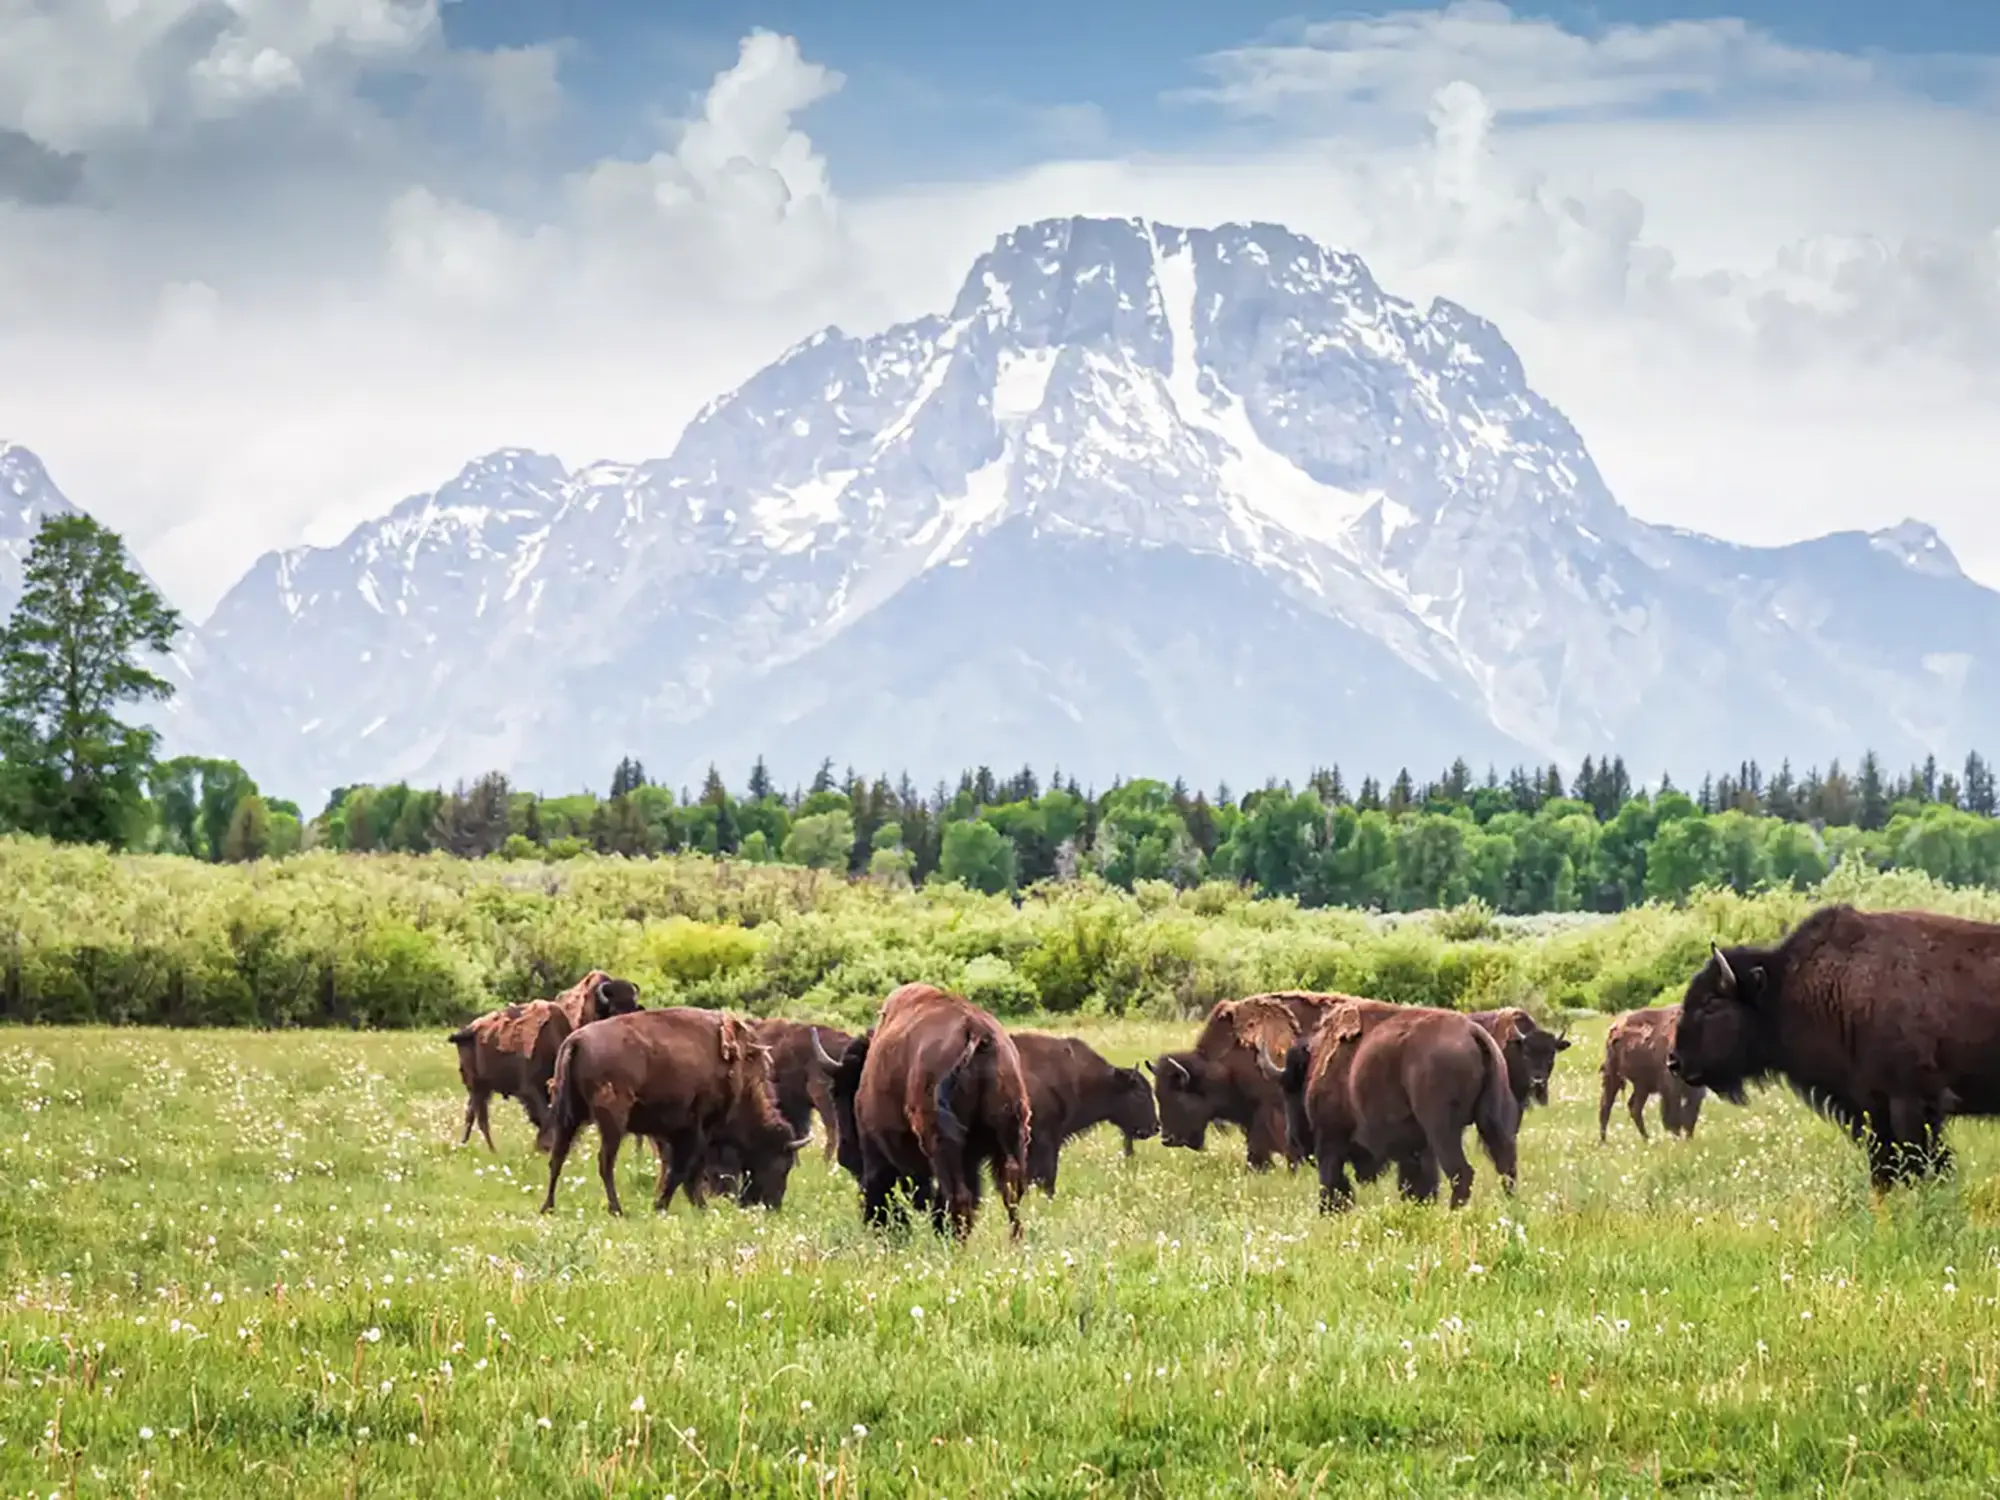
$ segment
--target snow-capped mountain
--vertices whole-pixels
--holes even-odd
[[[926,777],[977,762],[1249,783],[1335,760],[1358,772],[1622,752],[1637,771],[1688,774],[1748,757],[1821,761],[1872,746],[1893,759],[1999,744],[2000,597],[1965,578],[1940,540],[1920,524],[1760,550],[1640,523],[1618,507],[1569,421],[1536,393],[1498,330],[1449,301],[1420,308],[1384,292],[1360,261],[1268,224],[1189,230],[1142,222],[1069,219],[1018,228],[975,263],[951,309],[864,339],[825,329],[700,413],[665,460],[569,469],[543,454],[500,451],[331,546],[265,556],[201,629],[183,747],[239,757],[262,781],[306,795],[356,779],[447,780],[493,767],[547,790],[602,782],[622,754],[683,782],[713,760],[735,779],[762,752],[781,776],[805,775],[821,758]]]
[[[22,569],[34,537],[43,520],[48,516],[74,514],[75,508],[53,483],[40,460],[27,447],[0,438],[0,621],[9,617],[19,600],[23,581]]]

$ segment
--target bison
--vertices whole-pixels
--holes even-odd
[[[990,1165],[1015,1239],[1022,1233],[1018,1207],[1025,1185],[1032,1114],[1027,1082],[1016,1045],[995,1018],[963,997],[923,984],[905,984],[887,997],[864,1050],[853,1105],[865,1221],[879,1227],[898,1217],[891,1196],[901,1186],[928,1205],[935,1225],[962,1240],[972,1229],[980,1198],[980,1168]]]
[[[1193,1049],[1163,1054],[1152,1064],[1163,1145],[1204,1150],[1209,1124],[1222,1121],[1245,1130],[1248,1165],[1255,1170],[1267,1170],[1275,1154],[1284,1150],[1291,1166],[1301,1159],[1289,1149],[1282,1095],[1257,1064],[1260,1050],[1267,1049],[1281,1056],[1296,1041],[1309,1034],[1329,1007],[1349,997],[1286,990],[1219,1002],[1212,1008]]]
[[[697,1209],[705,1204],[704,1173],[709,1150],[722,1143],[734,1150],[755,1201],[779,1207],[797,1152],[810,1138],[795,1136],[774,1102],[769,1051],[747,1023],[723,1012],[671,1006],[608,1019],[575,1031],[560,1046],[550,1090],[553,1116],[549,1185],[541,1211],[552,1211],[560,1175],[575,1136],[586,1123],[595,1123],[600,1135],[599,1168],[610,1212],[622,1215],[615,1182],[615,1162],[625,1134],[650,1137],[659,1149],[662,1169],[654,1206],[663,1212],[682,1187]]]
[[[490,1149],[495,1151],[488,1113],[492,1095],[518,1099],[537,1133],[537,1151],[548,1150],[550,1123],[548,1087],[561,1043],[573,1030],[607,1017],[640,1010],[638,986],[595,969],[554,1001],[538,1000],[509,1006],[485,1014],[447,1038],[458,1047],[461,1077],[468,1093],[461,1145],[466,1144],[476,1124]]]
[[[1691,1087],[1705,1087],[1734,1103],[1744,1103],[1746,1085],[1780,1078],[1816,1110],[1840,1124],[1867,1150],[1872,1182],[1879,1191],[1907,1179],[1949,1172],[1954,1161],[1942,1135],[1947,1117],[2000,1114],[2000,926],[1922,911],[1864,912],[1843,904],[1818,909],[1775,947],[1716,946],[1687,986],[1668,1059],[1669,1072]]]
[[[1472,1125],[1508,1192],[1514,1189],[1519,1112],[1500,1045],[1488,1031],[1457,1011],[1351,1000],[1332,1009],[1309,1039],[1294,1042],[1280,1063],[1260,1048],[1259,1065],[1282,1089],[1293,1153],[1318,1160],[1321,1211],[1343,1210],[1352,1200],[1349,1166],[1367,1183],[1393,1161],[1407,1197],[1435,1198],[1440,1163],[1452,1183],[1451,1206],[1460,1207],[1469,1199],[1474,1174],[1462,1148],[1463,1130]]]
[[[1151,1084],[1138,1068],[1116,1067],[1080,1039],[1029,1031],[1011,1033],[1026,1074],[1033,1124],[1028,1153],[1028,1181],[1054,1197],[1061,1147],[1071,1138],[1105,1121],[1121,1130],[1126,1154],[1131,1155],[1134,1140],[1152,1137],[1160,1131]]]
[[[1572,1045],[1566,1034],[1549,1033],[1524,1008],[1510,1007],[1470,1013],[1468,1017],[1488,1031],[1497,1040],[1507,1061],[1510,1086],[1520,1109],[1524,1111],[1532,1104],[1548,1105],[1548,1086],[1558,1054]]]
[[[1629,1114],[1643,1139],[1648,1137],[1643,1110],[1654,1093],[1660,1096],[1661,1122],[1670,1135],[1692,1136],[1707,1089],[1687,1085],[1667,1069],[1680,1006],[1638,1008],[1619,1017],[1608,1031],[1601,1069],[1600,1142],[1606,1141],[1610,1114],[1621,1092],[1630,1084]]]
[[[795,1135],[809,1135],[815,1114],[819,1117],[824,1137],[824,1156],[830,1160],[837,1158],[839,1133],[838,1117],[830,1091],[830,1075],[818,1065],[815,1057],[828,1055],[827,1042],[844,1051],[851,1039],[846,1032],[781,1018],[769,1018],[750,1023],[757,1039],[770,1049],[774,1100]],[[710,1153],[708,1172],[710,1191],[736,1192],[739,1201],[750,1207],[755,1198],[745,1196],[750,1186],[732,1149],[721,1145]]]

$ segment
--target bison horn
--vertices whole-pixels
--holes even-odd
[[[824,1048],[817,1027],[812,1027],[810,1031],[814,1053],[817,1061],[824,1069],[830,1072],[838,1070],[839,1064]]]
[[[811,1134],[809,1130],[808,1133],[789,1143],[788,1149],[794,1152],[804,1149],[811,1141]]]
[[[1712,960],[1718,971],[1723,987],[1727,990],[1734,990],[1736,982],[1736,977],[1724,953],[1712,940],[1711,944]]]
[[[1149,1075],[1153,1073],[1152,1062],[1148,1059],[1142,1059],[1138,1067]]]
[[[1168,1056],[1164,1061],[1179,1074],[1183,1081],[1191,1081],[1191,1075],[1188,1069],[1176,1059]]]
[[[1284,1071],[1282,1064],[1273,1062],[1267,1046],[1260,1044],[1258,1048],[1258,1059],[1260,1068],[1267,1076],[1275,1078],[1281,1077]]]

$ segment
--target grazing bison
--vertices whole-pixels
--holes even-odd
[[[1134,1141],[1157,1135],[1160,1129],[1152,1088],[1140,1069],[1115,1066],[1081,1040],[1026,1030],[1011,1033],[1026,1075],[1033,1125],[1028,1154],[1028,1181],[1054,1197],[1061,1147],[1071,1138],[1099,1124],[1110,1121],[1122,1132],[1126,1154],[1131,1155]]]
[[[864,1219],[877,1227],[898,1216],[890,1196],[900,1185],[919,1198],[927,1186],[933,1223],[963,1240],[974,1224],[980,1195],[980,1168],[990,1164],[1015,1238],[1020,1238],[1019,1200],[1024,1192],[1031,1127],[1031,1104],[1018,1050],[1009,1035],[989,1013],[961,997],[924,984],[905,984],[886,999],[865,1051],[853,1107],[860,1156]]]
[[[1879,1190],[1909,1178],[1950,1171],[1953,1158],[1942,1137],[1947,1117],[2000,1115],[2000,926],[1922,911],[1865,912],[1837,904],[1814,912],[1777,946],[1716,948],[1687,986],[1667,1065],[1676,1078],[1741,1104],[1748,1084],[1780,1077],[1812,1107],[1839,1123],[1867,1149],[1872,1180]]]
[[[786,1181],[805,1138],[796,1138],[773,1102],[769,1052],[746,1023],[723,1012],[672,1006],[608,1019],[573,1032],[560,1047],[550,1091],[554,1114],[549,1183],[542,1212],[553,1210],[557,1183],[574,1138],[586,1123],[595,1123],[600,1135],[599,1169],[611,1213],[622,1214],[615,1183],[615,1162],[625,1134],[650,1137],[659,1148],[662,1169],[654,1207],[664,1211],[681,1187],[698,1209],[705,1201],[703,1178],[708,1153],[717,1143],[732,1147],[756,1201],[775,1207],[782,1203]]]
[[[817,1064],[816,1056],[844,1050],[852,1039],[843,1031],[780,1018],[770,1018],[750,1023],[757,1040],[769,1048],[775,1104],[795,1135],[809,1136],[816,1113],[822,1125],[825,1159],[836,1160],[840,1127],[830,1088],[830,1075]],[[733,1149],[721,1144],[710,1153],[707,1170],[709,1190],[735,1193],[741,1203],[751,1207],[750,1184]]]
[[[1643,1008],[1620,1015],[1608,1032],[1601,1070],[1600,1141],[1606,1140],[1611,1112],[1621,1092],[1630,1084],[1629,1114],[1643,1139],[1648,1137],[1643,1110],[1653,1094],[1659,1094],[1662,1124],[1671,1135],[1692,1136],[1707,1089],[1689,1086],[1670,1072],[1667,1064],[1681,1007],[1677,1005]]]
[[[1507,1062],[1510,1087],[1522,1112],[1532,1104],[1547,1105],[1549,1083],[1558,1054],[1572,1045],[1566,1034],[1549,1033],[1524,1008],[1512,1007],[1469,1013],[1469,1018],[1487,1030],[1499,1044]]]
[[[1204,1150],[1208,1126],[1219,1121],[1245,1130],[1248,1165],[1255,1170],[1267,1170],[1275,1154],[1284,1150],[1292,1166],[1301,1159],[1289,1149],[1282,1095],[1257,1062],[1262,1049],[1281,1057],[1293,1043],[1310,1034],[1329,1007],[1350,997],[1286,990],[1219,1002],[1212,1008],[1193,1049],[1163,1054],[1152,1063],[1163,1145]]]
[[[556,1000],[538,1000],[505,1007],[485,1014],[447,1038],[458,1047],[461,1077],[468,1094],[461,1145],[467,1143],[475,1124],[493,1151],[488,1111],[492,1095],[518,1099],[537,1133],[537,1151],[549,1150],[550,1122],[548,1087],[558,1050],[569,1033],[596,1020],[640,1010],[638,987],[631,982],[594,970]]]
[[[1320,1207],[1325,1213],[1345,1208],[1352,1200],[1349,1166],[1367,1183],[1393,1161],[1406,1196],[1430,1200],[1437,1192],[1439,1164],[1451,1181],[1454,1209],[1468,1200],[1474,1175],[1462,1147],[1463,1130],[1472,1125],[1508,1192],[1514,1188],[1519,1112],[1500,1045],[1488,1031],[1456,1011],[1353,1000],[1333,1008],[1309,1039],[1293,1043],[1281,1063],[1260,1049],[1259,1064],[1282,1088],[1293,1152],[1316,1157],[1321,1182]]]

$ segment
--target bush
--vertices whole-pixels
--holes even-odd
[[[1127,894],[1095,879],[1041,885],[1022,903],[944,882],[914,890],[833,872],[687,856],[638,861],[580,853],[570,859],[464,862],[447,857],[309,852],[275,864],[213,865],[171,856],[121,855],[0,836],[0,1014],[15,1021],[214,1026],[450,1026],[492,1005],[555,994],[595,967],[637,980],[648,1004],[693,1003],[866,1024],[889,989],[912,979],[958,986],[1006,1016],[1094,1011],[1193,1019],[1225,997],[1296,986],[1468,1009],[1513,1004],[1620,1011],[1681,991],[1715,942],[1774,941],[1822,900],[1929,908],[2000,919],[2000,895],[1846,860],[1815,892],[1695,890],[1683,906],[1647,905],[1615,916],[1496,917],[1475,906],[1400,920],[1249,897],[1220,882],[1178,892],[1161,883]]]

